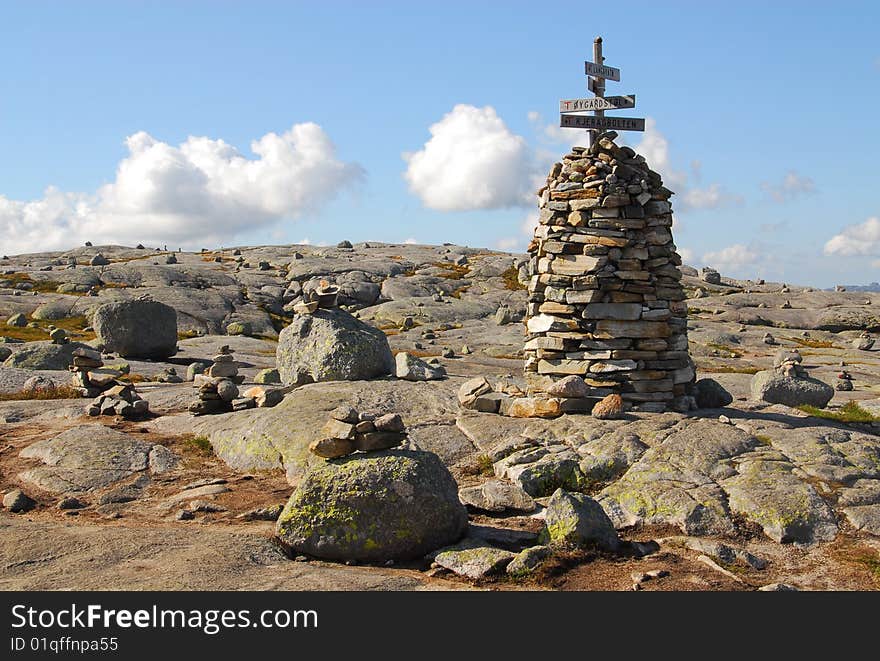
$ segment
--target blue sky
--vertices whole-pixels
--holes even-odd
[[[728,274],[824,286],[880,280],[880,203],[877,199],[880,87],[879,5],[875,2],[636,2],[591,5],[503,2],[45,2],[0,2],[0,253],[76,246],[85,239],[179,245],[356,241],[361,240],[444,242],[522,250],[534,209],[533,184],[582,132],[558,129],[558,99],[586,95],[583,66],[597,34],[604,36],[606,63],[622,69],[622,83],[608,83],[608,93],[637,93],[638,106],[621,114],[652,118],[650,135],[628,134],[628,144],[639,146],[675,191],[676,243],[692,265],[710,263]],[[251,152],[251,143],[273,133],[263,156]]]

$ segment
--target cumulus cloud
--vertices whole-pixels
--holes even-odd
[[[880,217],[871,217],[862,223],[847,226],[839,233],[826,242],[824,249],[825,255],[854,256],[880,255]]]
[[[755,250],[743,244],[733,244],[718,251],[708,252],[703,255],[703,262],[708,265],[714,268],[721,269],[734,270],[757,263],[760,258],[760,254]]]
[[[539,216],[538,212],[534,211],[526,215],[520,223],[518,235],[499,238],[496,242],[496,247],[501,250],[516,252],[525,252],[527,246],[533,237],[534,231],[538,224]]]
[[[460,103],[429,129],[431,137],[418,152],[402,154],[407,166],[404,176],[412,193],[418,196],[426,207],[442,211],[456,211],[506,208],[533,204],[532,189],[537,178],[533,153],[522,136],[514,134],[491,106],[480,108]]]
[[[816,191],[814,181],[809,177],[800,175],[793,170],[788,172],[780,183],[772,183],[767,181],[761,182],[761,189],[773,200],[780,203],[785,202],[798,196],[812,193]]]
[[[682,210],[695,209],[712,209],[742,203],[742,197],[727,192],[717,182],[704,187],[700,186],[702,178],[702,162],[698,160],[691,160],[690,172],[674,168],[670,156],[669,139],[658,129],[655,118],[647,117],[646,126],[638,144],[634,148],[636,152],[644,156],[649,166],[663,176],[665,186],[677,193],[677,207]],[[579,129],[562,128],[552,124],[546,124],[539,112],[528,112],[528,118],[540,138],[550,142],[568,147],[588,144],[588,139],[584,131]],[[628,134],[623,133],[618,140],[625,143]]]
[[[683,263],[687,265],[693,265],[696,255],[692,249],[684,247],[678,247],[677,251],[681,258]]]
[[[534,111],[530,111],[526,114],[528,119],[539,138],[547,142],[564,145],[567,147],[576,146],[587,146],[589,143],[587,132],[582,129],[563,128],[553,123],[546,123],[541,113]]]
[[[403,244],[408,245],[417,245],[418,241],[414,238],[411,237],[406,239],[403,242]]]
[[[2,252],[15,253],[69,248],[88,240],[97,243],[149,243],[188,247],[210,243],[228,243],[236,236],[317,210],[324,202],[360,181],[365,173],[359,165],[338,160],[335,147],[321,127],[313,123],[301,123],[282,134],[268,133],[249,145],[256,158],[247,158],[226,142],[205,137],[191,137],[177,147],[158,140],[141,131],[126,138],[128,154],[118,165],[115,180],[92,193],[66,193],[50,186],[39,201],[15,201],[0,195],[0,220]]]
[[[698,186],[702,178],[702,164],[699,160],[692,161],[690,174],[674,168],[669,153],[669,142],[665,135],[658,129],[654,118],[647,117],[645,130],[640,141],[634,148],[636,152],[644,156],[649,166],[663,177],[665,186],[678,194],[678,202],[676,206],[682,210],[697,209],[713,209],[725,206],[742,203],[742,197],[725,191],[717,182],[704,187]]]

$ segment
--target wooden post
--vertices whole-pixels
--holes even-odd
[[[602,36],[597,36],[594,41],[593,48],[593,60],[596,65],[601,65],[605,62],[602,54]],[[596,78],[594,85],[594,97],[603,98],[605,94],[605,78]],[[599,133],[599,130],[589,129],[590,141],[590,146],[594,143]],[[604,116],[604,110],[595,110],[593,116]]]

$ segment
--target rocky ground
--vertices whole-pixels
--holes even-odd
[[[748,590],[779,583],[803,589],[875,589],[880,581],[880,422],[823,419],[794,408],[750,400],[752,374],[770,368],[779,349],[798,349],[810,376],[835,386],[841,369],[852,377],[853,391],[836,391],[828,409],[832,414],[854,399],[866,412],[880,414],[880,350],[855,348],[861,333],[880,331],[880,295],[868,292],[827,292],[786,284],[728,280],[712,285],[685,267],[689,345],[700,378],[713,377],[734,396],[730,406],[683,413],[631,413],[621,420],[598,420],[586,414],[547,419],[512,418],[460,409],[456,392],[467,379],[480,375],[503,385],[521,383],[525,256],[453,246],[360,244],[330,248],[303,246],[243,248],[188,254],[106,246],[0,259],[0,320],[22,313],[26,325],[1,327],[0,359],[0,492],[20,490],[35,502],[26,512],[0,514],[0,587],[7,589],[117,588],[122,589],[578,589]],[[576,477],[575,487],[599,500],[625,542],[621,551],[557,551],[530,574],[462,576],[428,559],[387,566],[349,566],[306,558],[291,559],[273,542],[274,520],[314,458],[306,451],[332,410],[339,406],[401,414],[412,448],[436,452],[455,478],[470,512],[468,539],[513,553],[536,543],[551,493],[549,487]],[[323,278],[340,286],[339,303],[386,334],[393,350],[439,359],[448,377],[423,383],[393,379],[308,384],[291,390],[279,405],[195,418],[187,409],[197,396],[191,383],[160,383],[155,378],[171,367],[183,376],[189,363],[209,360],[228,344],[248,385],[260,370],[274,367],[278,333],[289,323],[300,292]],[[35,373],[66,384],[67,345],[50,343],[48,325],[64,329],[73,341],[92,342],[91,318],[99,304],[145,295],[176,308],[180,338],[176,355],[164,361],[128,360],[129,377],[152,411],[144,420],[84,416],[85,399],[11,399]],[[107,263],[90,266],[99,252]]]

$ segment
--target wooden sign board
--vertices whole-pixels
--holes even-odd
[[[602,78],[614,81],[620,81],[620,70],[616,68],[603,65],[599,65],[592,62],[585,62],[585,73],[596,78]]]
[[[635,107],[635,94],[630,95],[589,98],[560,100],[560,113],[570,112],[625,109]]]
[[[645,118],[635,118],[608,116],[600,116],[561,114],[561,127],[570,128],[605,130],[618,130],[641,131],[645,130]]]

